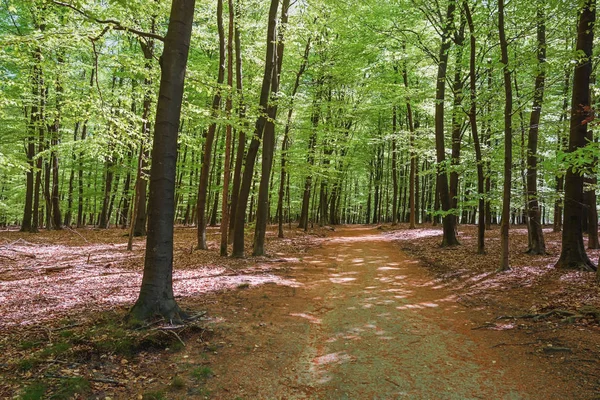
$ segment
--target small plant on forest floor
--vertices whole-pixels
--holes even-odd
[[[19,346],[21,350],[29,350],[39,346],[43,343],[39,341],[26,340],[21,342],[20,342]]]
[[[43,383],[39,382],[35,382],[24,388],[24,389],[19,398],[21,400],[39,400],[43,399],[45,394],[47,390],[47,386]]]
[[[54,356],[62,354],[66,352],[71,349],[71,344],[66,342],[60,342],[46,348],[40,352],[40,356],[43,357]]]
[[[213,376],[213,372],[212,372],[211,368],[204,366],[203,366],[195,368],[191,373],[191,376],[196,379],[199,380],[204,381]]]
[[[85,395],[90,392],[91,388],[90,382],[86,379],[82,377],[74,377],[72,378],[61,379],[57,389],[54,394],[51,398],[56,399],[64,400],[69,399],[77,395]]]
[[[145,392],[142,396],[142,400],[162,400],[166,399],[165,395],[163,391],[147,391],[149,392]]]
[[[40,364],[40,360],[36,358],[30,357],[32,358],[26,358],[19,361],[17,365],[18,369],[24,372],[28,371]]]
[[[250,287],[250,284],[248,283],[242,283],[237,286],[238,289],[246,289]]]
[[[184,379],[182,377],[178,376],[174,376],[171,381],[170,386],[171,389],[176,390],[181,390],[186,387],[186,383]]]

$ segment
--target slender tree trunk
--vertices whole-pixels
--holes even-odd
[[[504,122],[505,145],[504,156],[504,177],[503,200],[501,230],[501,255],[500,270],[505,271],[510,269],[509,260],[509,239],[510,217],[510,206],[512,171],[512,89],[511,74],[509,66],[508,53],[508,44],[506,38],[504,24],[504,0],[498,0],[499,33],[501,53],[502,53],[501,61],[503,65],[505,99]]]
[[[266,115],[275,61],[276,24],[278,5],[278,0],[272,0],[270,5],[266,45],[267,47],[264,72],[259,105],[259,116],[256,122],[255,127],[254,134],[247,153],[245,167],[242,179],[241,184],[236,213],[232,256],[237,257],[244,257],[244,241],[245,219],[246,210],[254,173],[254,168],[259,146],[263,136],[263,132],[267,121]]]
[[[134,320],[146,320],[156,315],[160,315],[168,321],[177,320],[184,316],[175,300],[172,286],[173,250],[174,197],[175,187],[178,131],[183,94],[185,73],[192,29],[195,0],[173,0],[169,24],[161,60],[161,82],[158,100],[152,154],[152,163],[150,177],[150,199],[147,242],[143,277],[139,297],[130,313]]]
[[[280,26],[278,37],[278,41],[275,46],[274,63],[274,67],[272,71],[271,94],[271,98],[272,104],[269,104],[267,112],[268,118],[265,128],[263,139],[262,162],[261,166],[262,170],[257,209],[257,220],[255,230],[253,253],[254,256],[261,256],[265,254],[264,246],[268,217],[270,208],[269,203],[269,188],[275,144],[275,127],[274,122],[276,118],[278,109],[277,102],[277,94],[279,90],[279,86],[281,69],[284,52],[284,28],[288,22],[288,12],[290,0],[283,0],[282,6]]]
[[[416,229],[416,173],[417,163],[414,140],[415,140],[415,127],[411,102],[409,97],[406,101],[409,135],[409,153],[410,157],[409,188],[409,229]],[[405,88],[409,89],[408,74],[405,63],[403,70],[403,80]]]
[[[449,50],[451,45],[450,36],[454,18],[455,8],[455,0],[450,0],[449,2],[442,32],[442,38],[439,56],[436,90],[435,121],[436,152],[437,158],[437,190],[443,213],[443,234],[442,247],[458,245],[459,243],[456,234],[456,215],[451,212],[451,201],[447,175],[444,136],[444,106],[446,83],[447,67],[449,55]]]
[[[224,173],[222,195],[222,215],[220,231],[221,232],[220,255],[224,257],[228,255],[228,250],[229,210],[229,188],[231,171],[232,133],[232,127],[229,123],[226,128]],[[227,84],[229,91],[226,102],[226,115],[229,121],[231,117],[232,106],[233,70],[233,63],[234,19],[234,8],[232,0],[228,0],[229,24],[228,29],[227,52]]]
[[[287,161],[290,137],[290,133],[294,108],[294,100],[300,85],[300,80],[306,69],[311,46],[311,39],[309,38],[305,47],[303,58],[301,64],[297,73],[291,95],[291,103],[288,112],[282,145],[281,163],[280,184],[278,195],[278,203],[277,207],[278,221],[278,238],[284,238],[283,225],[283,206],[285,189]]]
[[[398,181],[397,158],[397,141],[396,137],[397,131],[397,108],[394,104],[392,112],[392,179],[393,190],[392,203],[392,225],[396,225],[398,222],[398,194],[399,188]]]
[[[58,230],[62,229],[62,216],[60,206],[59,179],[60,174],[59,169],[59,160],[57,150],[60,140],[60,131],[63,88],[59,78],[57,77],[55,89],[56,91],[56,115],[52,126],[50,130],[51,134],[51,154],[50,154],[52,170],[52,185],[51,198],[52,216],[53,220],[52,224],[54,229]],[[59,65],[63,63],[62,56],[59,56],[57,61]]]
[[[212,151],[216,128],[216,120],[221,103],[221,92],[220,85],[224,83],[225,69],[225,38],[223,22],[223,0],[218,0],[217,5],[217,20],[219,40],[219,64],[217,86],[212,105],[212,116],[214,120],[209,127],[204,145],[204,154],[198,190],[197,217],[198,217],[197,245],[197,249],[204,250],[208,249],[206,241],[206,210]]]
[[[540,206],[539,205],[537,183],[538,177],[537,170],[538,156],[537,152],[538,142],[538,130],[543,101],[545,82],[546,47],[545,30],[545,25],[544,2],[538,5],[537,18],[538,71],[535,82],[535,88],[533,104],[529,125],[527,163],[527,204],[529,228],[530,247],[527,252],[533,255],[541,255],[546,254],[545,244],[541,220]]]
[[[561,116],[560,118],[561,128],[558,133],[557,142],[557,151],[567,151],[568,147],[568,140],[567,136],[563,130],[563,123],[567,120],[569,113],[569,103],[568,99],[569,91],[569,86],[571,81],[570,68],[566,68],[565,74],[563,94],[563,103]],[[554,218],[553,232],[560,232],[562,229],[563,201],[562,196],[564,196],[564,171],[559,171],[555,178],[556,182],[556,187],[557,197],[555,201]],[[565,126],[565,131],[568,129]]]
[[[238,133],[238,141],[233,178],[233,184],[231,198],[231,213],[229,223],[229,232],[228,243],[233,243],[234,230],[236,221],[236,216],[242,176],[242,169],[244,161],[244,157],[246,146],[246,136],[243,127]],[[245,123],[245,106],[243,94],[242,67],[241,45],[240,32],[236,23],[234,31],[235,41],[236,71],[236,89],[239,99],[239,118]],[[239,8],[236,8],[236,18],[239,18]]]
[[[462,107],[464,83],[462,73],[462,64],[464,37],[465,19],[461,17],[461,22],[459,30],[455,34],[456,51],[455,70],[452,89],[454,98],[453,103],[451,129],[451,161],[452,169],[450,175],[450,188],[451,208],[458,212],[458,203],[459,177],[458,168],[460,164],[460,159],[462,135],[462,131],[464,120]]]
[[[467,1],[463,1],[463,6],[470,33],[470,67],[469,71],[470,83],[470,99],[471,103],[469,113],[469,119],[474,143],[477,167],[478,208],[478,229],[477,250],[478,254],[485,254],[485,190],[484,186],[485,182],[481,145],[478,131],[477,120],[477,95],[476,54],[476,41],[475,30],[470,9]]]

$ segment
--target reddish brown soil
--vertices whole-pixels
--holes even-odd
[[[170,399],[204,398],[225,399],[302,398],[306,399],[471,398],[590,399],[599,397],[599,328],[592,315],[579,315],[581,307],[598,307],[598,292],[589,273],[557,272],[548,267],[556,256],[532,257],[519,255],[523,234],[513,230],[513,272],[495,274],[497,232],[491,232],[489,256],[475,255],[472,228],[461,228],[462,247],[441,251],[439,230],[394,230],[371,227],[340,227],[323,239],[290,232],[284,242],[271,237],[269,244],[273,257],[241,261],[220,259],[212,252],[190,252],[194,232],[190,229],[177,230],[175,290],[184,308],[207,311],[202,334],[181,334],[186,345],[181,351],[145,351],[131,358],[109,353],[93,364],[59,357],[25,374],[14,366],[26,354],[18,348],[19,339],[66,324],[60,318],[78,316],[84,327],[95,322],[89,311],[125,310],[135,298],[141,266],[141,242],[132,256],[122,249],[122,231],[85,231],[27,236],[11,232],[0,235],[5,244],[0,254],[12,258],[0,274],[1,342],[0,398],[11,398],[30,382],[52,374],[111,378],[112,383],[93,381],[89,398],[139,398],[153,390]],[[542,313],[556,309],[573,312],[576,317],[566,322],[561,315],[538,320],[497,317]],[[70,268],[45,271],[51,264]],[[17,270],[31,264],[22,277]],[[555,240],[551,235],[549,248],[554,252]],[[73,243],[81,234],[87,242]],[[52,246],[63,246],[58,255]]]

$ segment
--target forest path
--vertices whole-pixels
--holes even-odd
[[[232,299],[223,298],[219,308],[225,321],[219,324],[227,333],[222,337],[221,347],[209,362],[217,375],[207,383],[213,398],[272,399],[304,398],[313,399],[482,399],[561,398],[558,381],[552,381],[535,358],[511,355],[515,347],[494,346],[503,341],[510,341],[510,333],[476,330],[472,315],[479,312],[457,303],[452,295],[419,264],[402,253],[392,237],[371,227],[341,227],[317,249],[312,250],[289,270],[286,276],[299,282],[298,289],[269,285],[254,289],[236,291]],[[226,312],[231,299],[238,308]]]

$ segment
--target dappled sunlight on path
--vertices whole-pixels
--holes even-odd
[[[456,399],[479,398],[520,398],[517,388],[503,379],[503,372],[495,366],[494,354],[476,344],[470,336],[470,327],[452,295],[413,261],[406,259],[393,242],[393,237],[379,234],[371,228],[352,228],[338,230],[335,237],[325,242],[321,249],[312,252],[302,260],[306,264],[317,266],[326,270],[326,279],[320,278],[304,282],[305,286],[314,292],[314,301],[324,303],[310,315],[291,314],[313,321],[310,333],[310,346],[304,351],[305,373],[299,377],[301,383],[315,389],[316,398],[349,399],[368,398],[437,398]]]

